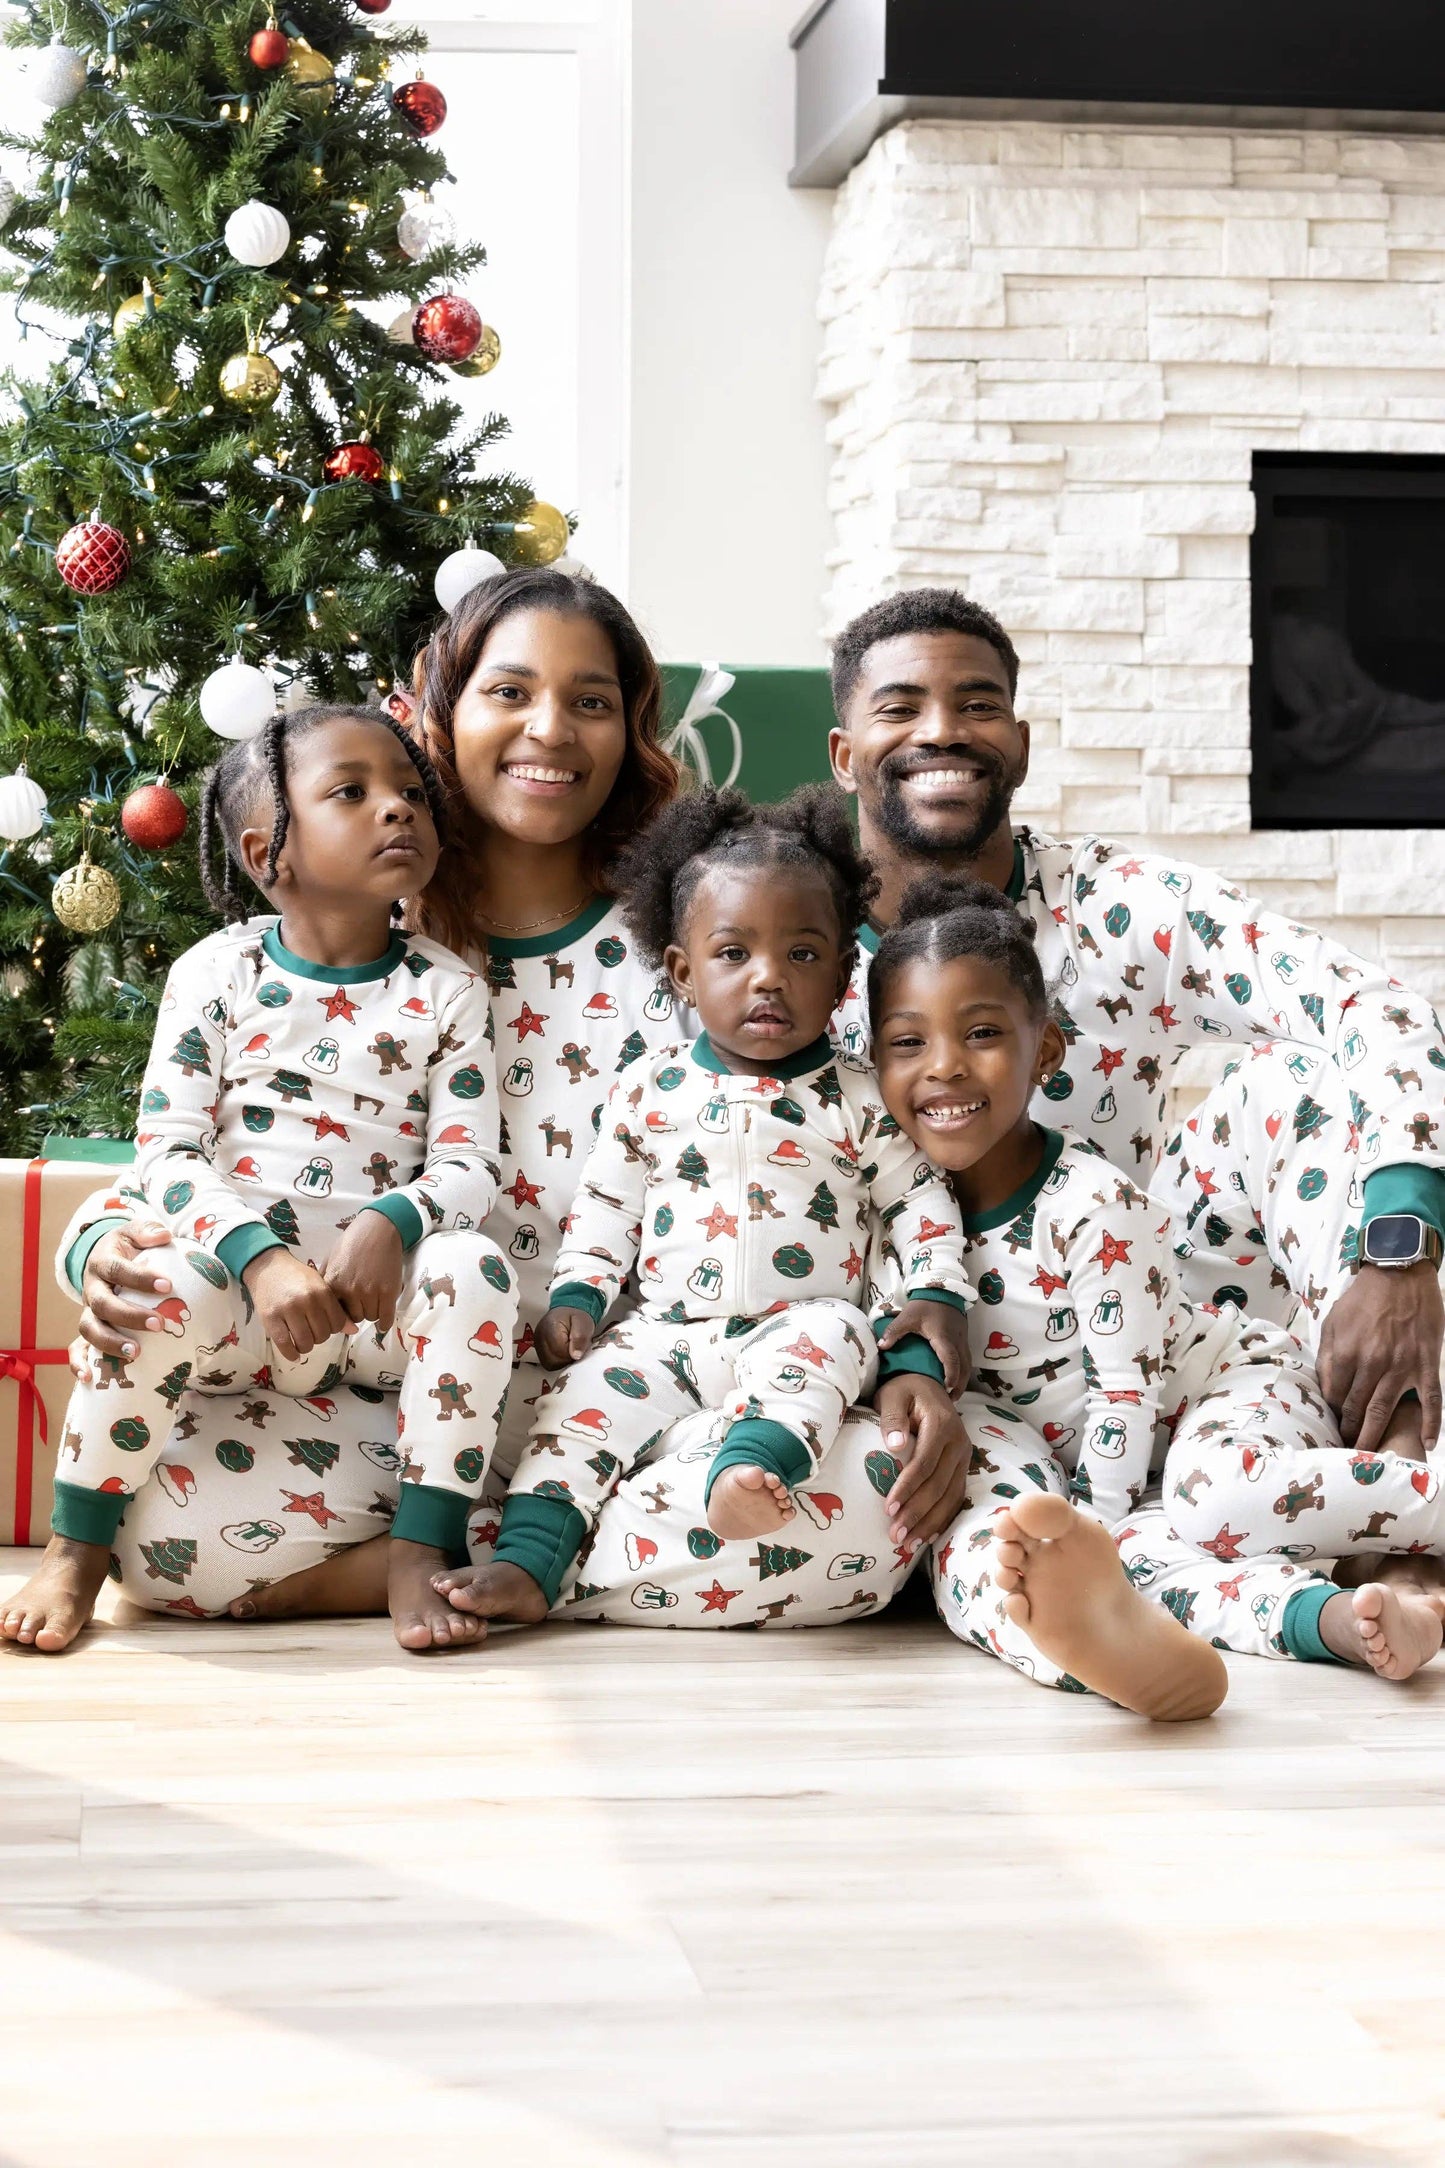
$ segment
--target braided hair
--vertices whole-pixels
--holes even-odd
[[[882,937],[868,973],[869,1015],[880,1016],[888,981],[904,964],[919,960],[940,966],[961,957],[975,957],[996,967],[1025,998],[1032,1014],[1041,1017],[1049,1014],[1049,1002],[1035,946],[1036,928],[999,889],[971,875],[932,874],[913,881],[904,892],[896,919]]]
[[[674,800],[620,856],[617,869],[623,916],[645,959],[656,966],[668,946],[678,942],[693,898],[707,871],[722,866],[809,868],[824,875],[836,909],[845,966],[850,974],[857,952],[856,933],[878,888],[877,879],[860,851],[839,793],[828,785],[804,785],[781,803],[756,806],[737,790],[713,790]]]
[[[250,878],[241,860],[241,836],[271,808],[272,824],[263,885],[268,890],[276,881],[278,860],[290,826],[286,752],[289,744],[333,721],[362,721],[388,731],[404,749],[422,784],[439,841],[446,836],[446,803],[440,782],[422,747],[395,719],[380,710],[319,702],[275,715],[256,737],[233,745],[207,772],[201,804],[199,845],[201,881],[208,902],[228,923],[247,916],[240,881]],[[219,879],[214,861],[221,860]]]

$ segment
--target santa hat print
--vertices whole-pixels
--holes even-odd
[[[259,1182],[262,1178],[262,1168],[252,1155],[244,1155],[233,1167],[230,1172],[230,1179],[246,1182]]]
[[[506,1352],[498,1323],[488,1319],[480,1325],[476,1333],[468,1342],[469,1348],[480,1354],[499,1356]]]
[[[1017,1355],[1019,1351],[1016,1342],[1000,1330],[989,1333],[985,1351],[986,1357],[993,1359],[1009,1358]]]
[[[589,1442],[604,1443],[610,1431],[612,1421],[604,1412],[596,1408],[586,1408],[564,1418],[560,1428]]]
[[[792,1168],[805,1169],[810,1165],[810,1159],[793,1139],[784,1139],[768,1156],[769,1162],[775,1165]]]
[[[259,1061],[268,1061],[271,1057],[271,1041],[268,1033],[258,1033],[249,1040],[242,1050],[242,1057]]]
[[[613,1018],[619,1013],[616,1000],[605,992],[600,991],[593,994],[584,1006],[582,1014],[588,1021],[594,1021]]]
[[[635,1573],[656,1560],[658,1553],[658,1545],[653,1539],[630,1533],[625,1537],[625,1550],[630,1569]]]
[[[472,1128],[463,1123],[451,1123],[437,1135],[435,1141],[438,1145],[454,1147],[472,1147],[477,1143]]]
[[[413,996],[402,1004],[401,1013],[410,1020],[420,1021],[432,1019],[434,1012],[425,999],[419,996]]]

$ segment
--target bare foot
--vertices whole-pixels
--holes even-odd
[[[491,1618],[529,1624],[542,1623],[549,1613],[545,1592],[527,1571],[507,1561],[493,1561],[482,1565],[438,1573],[432,1577],[432,1587],[454,1607],[475,1621]]]
[[[229,1605],[229,1615],[236,1620],[255,1621],[314,1616],[369,1616],[386,1612],[389,1540],[385,1533],[348,1547],[314,1565],[268,1585],[259,1584]]]
[[[480,1642],[485,1630],[477,1618],[460,1615],[434,1586],[435,1579],[446,1564],[446,1553],[437,1547],[394,1537],[390,1540],[388,1570],[388,1606],[398,1644],[411,1651],[445,1651]]]
[[[1369,1668],[1392,1682],[1407,1679],[1438,1655],[1445,1632],[1439,1598],[1403,1583],[1389,1584],[1377,1582],[1329,1598],[1319,1616],[1319,1631],[1328,1648],[1349,1663]]]
[[[1148,1601],[1131,1586],[1108,1531],[1053,1494],[1022,1495],[995,1520],[995,1575],[1008,1613],[1046,1657],[1089,1688],[1155,1721],[1187,1721],[1211,1715],[1226,1698],[1229,1677],[1220,1656],[1208,1643],[1192,1635],[1161,1606]]]
[[[775,1474],[759,1466],[739,1464],[725,1468],[712,1487],[707,1508],[708,1527],[725,1540],[745,1540],[773,1533],[795,1517],[796,1509],[786,1484]]]
[[[58,1653],[69,1646],[90,1621],[109,1567],[109,1548],[52,1535],[35,1573],[12,1597],[0,1600],[0,1638],[47,1653]]]

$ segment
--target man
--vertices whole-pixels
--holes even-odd
[[[1145,1182],[1176,1218],[1185,1288],[1196,1301],[1227,1295],[1248,1312],[1293,1320],[1316,1341],[1322,1383],[1349,1444],[1363,1451],[1412,1429],[1428,1449],[1439,1435],[1443,1309],[1438,1275],[1445,1227],[1445,1041],[1430,1005],[1336,943],[1261,908],[1205,868],[1149,856],[1093,837],[1061,842],[1012,825],[1009,806],[1029,767],[1029,725],[1014,714],[1020,663],[1008,636],[991,614],[952,589],[921,589],[887,598],[848,624],[834,646],[831,757],[836,781],[859,801],[860,834],[883,884],[862,944],[870,953],[916,875],[956,869],[993,882],[1034,920],[1046,981],[1057,998],[1069,1053],[1036,1110],[1041,1121],[1066,1122]],[[1167,1078],[1185,1047],[1205,1042],[1234,1044],[1244,1058],[1178,1134],[1165,1136]],[[865,1041],[866,953],[839,1019],[845,1044]]]

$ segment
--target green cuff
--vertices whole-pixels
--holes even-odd
[[[935,1287],[909,1289],[905,1298],[909,1301],[923,1301],[943,1304],[966,1314],[971,1306],[971,1299],[953,1291]]]
[[[929,1342],[921,1335],[909,1334],[890,1349],[880,1351],[877,1378],[879,1385],[895,1375],[909,1372],[927,1376],[940,1383],[944,1380],[943,1364]],[[876,1332],[888,1329],[886,1320],[874,1327]]]
[[[63,1538],[108,1548],[113,1544],[121,1521],[133,1494],[89,1489],[62,1481],[55,1481],[51,1521],[52,1534]]]
[[[576,1558],[587,1531],[586,1517],[571,1501],[525,1493],[509,1494],[503,1508],[500,1530],[494,1554],[497,1560],[515,1564],[537,1582],[551,1607],[557,1600],[563,1579]]]
[[[425,1231],[421,1216],[415,1204],[410,1199],[400,1195],[389,1195],[366,1203],[361,1209],[376,1212],[389,1219],[396,1227],[401,1237],[404,1250],[408,1252],[416,1246]]]
[[[1291,1593],[1287,1600],[1280,1620],[1280,1634],[1290,1655],[1300,1661],[1341,1665],[1346,1661],[1328,1648],[1319,1631],[1319,1618],[1325,1604],[1340,1591],[1330,1581],[1313,1581]]]
[[[1374,1170],[1365,1180],[1362,1225],[1367,1225],[1376,1218],[1393,1214],[1417,1215],[1445,1239],[1445,1169],[1397,1163]]]
[[[64,1272],[77,1296],[81,1294],[84,1269],[95,1246],[112,1228],[132,1225],[129,1215],[110,1214],[93,1221],[75,1238],[66,1255]]]
[[[585,1283],[566,1282],[549,1291],[548,1311],[562,1308],[578,1310],[590,1315],[594,1323],[600,1325],[608,1306],[601,1291]]]
[[[803,1442],[783,1424],[760,1417],[747,1417],[732,1424],[721,1448],[712,1461],[705,1488],[704,1504],[709,1500],[717,1478],[725,1469],[739,1465],[760,1466],[792,1488],[806,1480],[813,1471],[813,1460]]]
[[[390,1533],[394,1537],[437,1548],[447,1553],[452,1562],[464,1565],[467,1561],[467,1525],[470,1512],[476,1500],[469,1494],[421,1484],[403,1482],[400,1486],[398,1502]]]
[[[263,1221],[253,1221],[231,1230],[216,1246],[216,1256],[239,1284],[245,1269],[256,1257],[274,1248],[287,1246]]]

